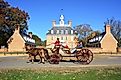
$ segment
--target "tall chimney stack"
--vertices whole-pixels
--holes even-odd
[[[56,23],[56,21],[54,19],[52,22],[52,27],[55,27]]]
[[[110,33],[111,31],[111,26],[110,25],[106,25],[106,29],[105,27],[106,31],[106,33]]]
[[[70,19],[68,22],[69,27],[72,27],[72,21]]]
[[[20,31],[20,25],[18,24],[16,24],[15,29],[15,33],[19,33]]]

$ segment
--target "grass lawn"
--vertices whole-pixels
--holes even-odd
[[[3,69],[5,70],[1,69],[0,72],[0,80],[121,80],[121,67],[114,67],[106,68],[100,67],[102,68],[63,68],[65,69],[61,68],[57,68],[53,69],[55,68],[51,69],[52,68],[45,69],[47,68],[43,69],[44,68],[37,70],[38,69],[33,70],[27,69]]]

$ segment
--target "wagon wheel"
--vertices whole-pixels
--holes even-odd
[[[50,56],[50,58],[49,62],[52,64],[59,64],[60,60],[62,60],[62,55],[60,54],[54,54]]]
[[[85,64],[89,64],[93,59],[93,53],[88,49],[82,49],[79,51],[77,51],[76,56],[77,59],[80,63]]]

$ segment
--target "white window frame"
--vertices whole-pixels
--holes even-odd
[[[54,32],[55,31],[51,30],[51,34],[54,34]]]
[[[64,30],[61,30],[61,34],[64,34]]]
[[[71,34],[73,34],[73,30],[71,30]]]
[[[59,34],[59,30],[57,30],[57,34]]]
[[[65,30],[65,34],[68,34],[68,30]]]

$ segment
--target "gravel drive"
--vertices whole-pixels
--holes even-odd
[[[51,64],[47,63],[43,64],[38,64],[38,62],[34,62],[34,64],[30,63],[26,63],[27,61],[28,56],[24,56],[26,55],[22,56],[10,56],[0,57],[0,69],[26,69],[33,68],[35,69],[45,67],[51,67],[49,68],[54,67],[86,67],[101,66],[121,66],[121,56],[119,55],[94,55],[94,58],[92,62],[88,65],[83,65],[76,62],[70,61],[63,61],[58,64]]]

